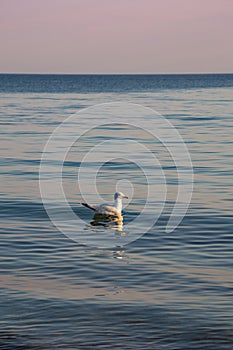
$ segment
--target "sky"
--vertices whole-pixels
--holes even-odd
[[[0,0],[0,73],[55,73],[100,74],[167,73],[233,73],[233,0]]]

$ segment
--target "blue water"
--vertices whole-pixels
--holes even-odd
[[[0,279],[0,349],[209,349],[233,349],[233,295],[232,184],[233,166],[232,149],[233,115],[233,75],[96,76],[54,75],[0,75],[1,172],[0,257],[1,266]],[[77,243],[67,238],[51,223],[41,201],[39,186],[39,165],[44,146],[53,129],[71,114],[98,103],[115,101],[136,103],[154,109],[163,115],[177,128],[187,145],[192,159],[194,171],[194,192],[188,212],[179,226],[173,233],[165,233],[165,227],[174,203],[177,184],[174,167],[164,150],[158,148],[161,162],[170,185],[166,205],[158,221],[153,228],[139,239],[121,248],[103,249]],[[137,168],[133,164],[120,161],[114,164],[108,163],[102,168],[98,177],[98,188],[107,200],[112,197],[112,183],[130,174],[137,182],[135,198],[124,211],[125,218],[130,221],[138,209],[145,193],[145,185]],[[79,205],[80,195],[75,185],[75,175],[85,148],[73,147],[64,164],[64,187],[74,211],[89,223],[92,214]],[[83,141],[82,147],[89,147],[99,140],[100,135],[92,134]],[[139,139],[148,143],[146,136],[142,134]],[[82,119],[82,123],[90,128],[89,122]]]
[[[10,93],[15,92],[19,93],[23,92],[53,93],[86,93],[84,94],[115,92],[120,93],[127,92],[152,92],[167,89],[190,89],[213,88],[233,87],[233,74],[194,74],[186,75],[182,74],[166,75],[146,75],[142,74],[136,75],[75,75],[68,74],[64,75],[53,75],[39,74],[35,75],[25,74],[0,74],[0,92]]]

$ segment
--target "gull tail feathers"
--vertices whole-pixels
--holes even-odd
[[[94,211],[96,211],[96,209],[88,204],[86,203],[82,203],[80,204]]]

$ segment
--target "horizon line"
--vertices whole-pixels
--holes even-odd
[[[38,72],[0,72],[0,75],[215,75],[221,75],[223,74],[228,75],[232,75],[233,73],[233,72],[182,72],[174,73],[176,72],[168,73],[70,73],[64,73],[60,72],[58,73]]]

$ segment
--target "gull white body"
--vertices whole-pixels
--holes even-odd
[[[97,206],[93,205],[90,205],[86,203],[80,203],[83,205],[94,211],[96,215],[97,214],[111,216],[117,216],[121,215],[122,209],[122,199],[124,198],[129,198],[126,196],[121,192],[116,192],[114,195],[114,201],[113,205],[107,204],[102,204]]]

